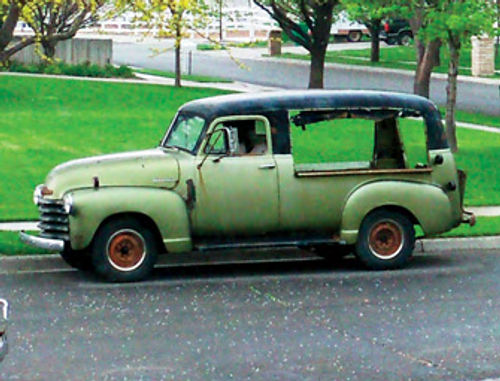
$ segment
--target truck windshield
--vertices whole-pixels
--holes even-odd
[[[175,122],[174,126],[170,130],[167,138],[162,145],[165,147],[174,147],[191,152],[193,153],[205,124],[205,119],[199,116],[187,115],[179,115]]]

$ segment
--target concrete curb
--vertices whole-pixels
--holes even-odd
[[[418,240],[416,243],[415,252],[420,252],[420,253],[436,251],[457,250],[469,250],[473,249],[478,250],[483,250],[500,249],[500,236],[484,236],[480,237],[447,238],[424,239]]]

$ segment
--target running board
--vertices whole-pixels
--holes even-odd
[[[195,249],[201,251],[221,250],[240,249],[252,249],[275,248],[309,246],[335,244],[345,244],[345,242],[333,239],[309,239],[305,240],[301,239],[297,240],[289,240],[267,241],[247,242],[243,241],[224,243],[203,243],[195,244]]]

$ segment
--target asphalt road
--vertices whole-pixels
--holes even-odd
[[[308,63],[264,58],[243,58],[236,61],[223,52],[203,51],[197,51],[193,45],[187,45],[184,50],[183,57],[183,71],[187,72],[189,65],[188,51],[192,50],[191,69],[193,74],[211,75],[262,85],[296,89],[307,88],[309,71]],[[360,67],[341,65],[329,65],[325,70],[325,88],[336,89],[361,89],[384,90],[407,92],[413,92],[413,74],[396,72],[374,72]],[[115,64],[127,64],[140,67],[173,71],[174,57],[171,49],[158,54],[166,46],[160,43],[144,42],[115,42],[113,49],[113,59]],[[460,82],[458,86],[458,93],[457,104],[459,109],[482,112],[493,115],[500,115],[500,91],[499,80],[492,84],[483,84],[468,82]],[[433,78],[431,85],[431,99],[440,104],[446,104],[446,79]]]
[[[0,380],[161,380],[368,380],[478,380],[500,378],[500,250],[417,255],[406,270],[387,272],[367,272],[360,269],[354,259],[347,258],[334,265],[318,260],[304,258],[301,252],[282,252],[286,256],[292,254],[302,261],[192,265],[171,265],[157,268],[149,281],[135,284],[105,284],[89,275],[69,270],[56,259],[50,264],[37,263],[12,265],[12,261],[0,260],[0,295],[9,298],[12,307],[9,337],[12,351],[0,366]],[[244,259],[243,254],[235,253],[230,259]]]

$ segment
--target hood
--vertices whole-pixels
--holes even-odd
[[[141,186],[158,187],[172,189],[177,185],[180,176],[178,160],[173,152],[158,148],[154,149],[98,156],[69,161],[54,168],[49,174],[46,180],[45,185],[54,192],[51,198],[62,198],[65,193],[71,190],[94,187],[96,177],[100,187],[115,186]]]

